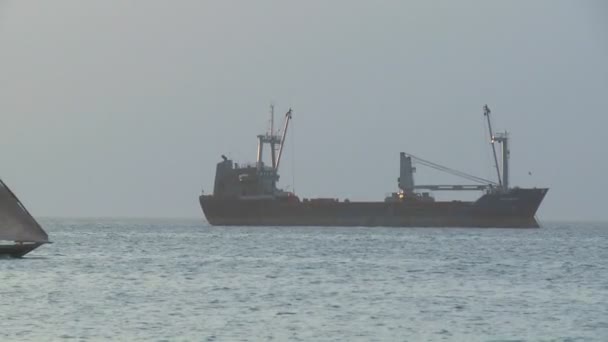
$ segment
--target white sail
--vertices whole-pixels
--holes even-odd
[[[15,195],[1,179],[0,181],[0,240],[22,242],[37,242],[41,243],[48,242],[48,235],[30,214]]]

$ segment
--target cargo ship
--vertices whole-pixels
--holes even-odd
[[[482,110],[487,121],[497,177],[496,181],[488,180],[437,164],[404,152],[400,152],[398,190],[380,201],[353,201],[330,198],[299,198],[295,193],[282,190],[276,187],[279,180],[279,168],[287,133],[293,114],[291,108],[285,115],[282,129],[274,132],[274,116],[272,113],[269,133],[258,135],[257,161],[253,163],[239,165],[223,155],[216,167],[215,183],[212,194],[201,194],[199,200],[206,219],[212,225],[235,226],[349,226],[372,227],[449,227],[506,228],[536,228],[540,226],[535,216],[548,188],[523,188],[509,186],[509,136],[507,131],[493,134],[489,108],[486,104]],[[473,184],[448,185],[419,185],[413,182],[417,164],[432,168],[466,179]],[[435,191],[480,191],[480,197],[474,201],[437,201],[431,194]],[[270,148],[270,164],[265,164],[263,156],[267,144]],[[501,144],[501,151],[497,152],[496,144]]]

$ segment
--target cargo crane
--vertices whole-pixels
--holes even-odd
[[[496,169],[497,173],[498,185],[502,191],[508,191],[509,187],[509,162],[510,152],[508,146],[508,140],[509,140],[507,131],[497,133],[496,135],[493,134],[490,116],[491,111],[487,105],[484,105],[484,115],[487,119],[488,126],[490,135],[490,143],[492,147],[493,155]],[[501,177],[497,154],[495,146],[495,142],[500,143],[502,148],[502,170],[503,168],[502,179]]]
[[[271,168],[276,174],[278,170],[289,125],[289,123],[292,118],[292,111],[291,107],[285,115],[283,130],[276,132],[274,130],[274,106],[271,104],[270,111],[270,130],[266,134],[258,135],[258,145],[257,160],[256,164],[259,171],[261,171],[264,167],[263,158],[264,144],[269,144],[271,156]],[[277,153],[277,148],[278,150],[278,156]]]
[[[278,172],[279,165],[281,160],[281,157],[283,153],[283,149],[286,138],[286,135],[288,130],[289,124],[292,118],[292,110],[291,107],[285,115],[284,126],[281,139],[279,150],[278,157],[274,166],[276,172],[277,171]]]
[[[467,191],[465,190],[481,191],[495,188],[498,184],[492,181],[463,172],[429,161],[408,153],[402,152],[400,157],[400,168],[399,187],[406,195],[410,195],[414,194],[416,190],[422,189],[434,191]],[[417,170],[412,165],[412,161],[424,166],[465,179],[478,184],[452,185],[415,185],[413,178],[413,173]]]
[[[488,127],[490,132],[492,149],[497,175],[498,182],[493,181],[465,173],[421,158],[408,153],[401,152],[399,188],[406,196],[415,194],[414,190],[421,189],[435,191],[461,191],[465,190],[482,191],[500,191],[505,192],[509,190],[509,165],[508,132],[493,133],[490,116],[491,111],[486,104],[483,108],[485,117],[487,118]],[[425,166],[459,177],[460,177],[479,184],[455,185],[415,185],[413,175],[416,170],[412,165],[412,161]],[[495,147],[495,142],[502,144],[502,178],[497,153]]]

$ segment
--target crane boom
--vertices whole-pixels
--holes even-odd
[[[483,110],[484,108],[484,116],[486,116],[489,129],[490,139],[491,137],[491,143],[495,164],[499,186],[502,187],[502,183],[499,165],[496,151],[494,143],[495,141],[494,135],[492,129],[490,117],[491,111],[487,105],[484,105]]]
[[[285,141],[289,125],[289,123],[292,118],[292,110],[291,107],[285,115],[285,121],[281,139],[280,144],[277,160],[276,159],[275,171],[278,171],[281,159]]]

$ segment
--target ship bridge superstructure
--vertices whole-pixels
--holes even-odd
[[[214,196],[235,197],[247,197],[251,198],[270,197],[285,194],[282,190],[278,189],[277,185],[279,178],[278,172],[289,125],[292,118],[292,111],[290,108],[285,115],[282,130],[275,130],[274,123],[274,106],[271,106],[270,113],[270,128],[266,133],[257,136],[258,143],[256,163],[252,163],[239,165],[226,157],[222,155],[223,161],[217,164],[214,192]],[[268,148],[270,156],[269,164],[264,161],[264,153]]]

